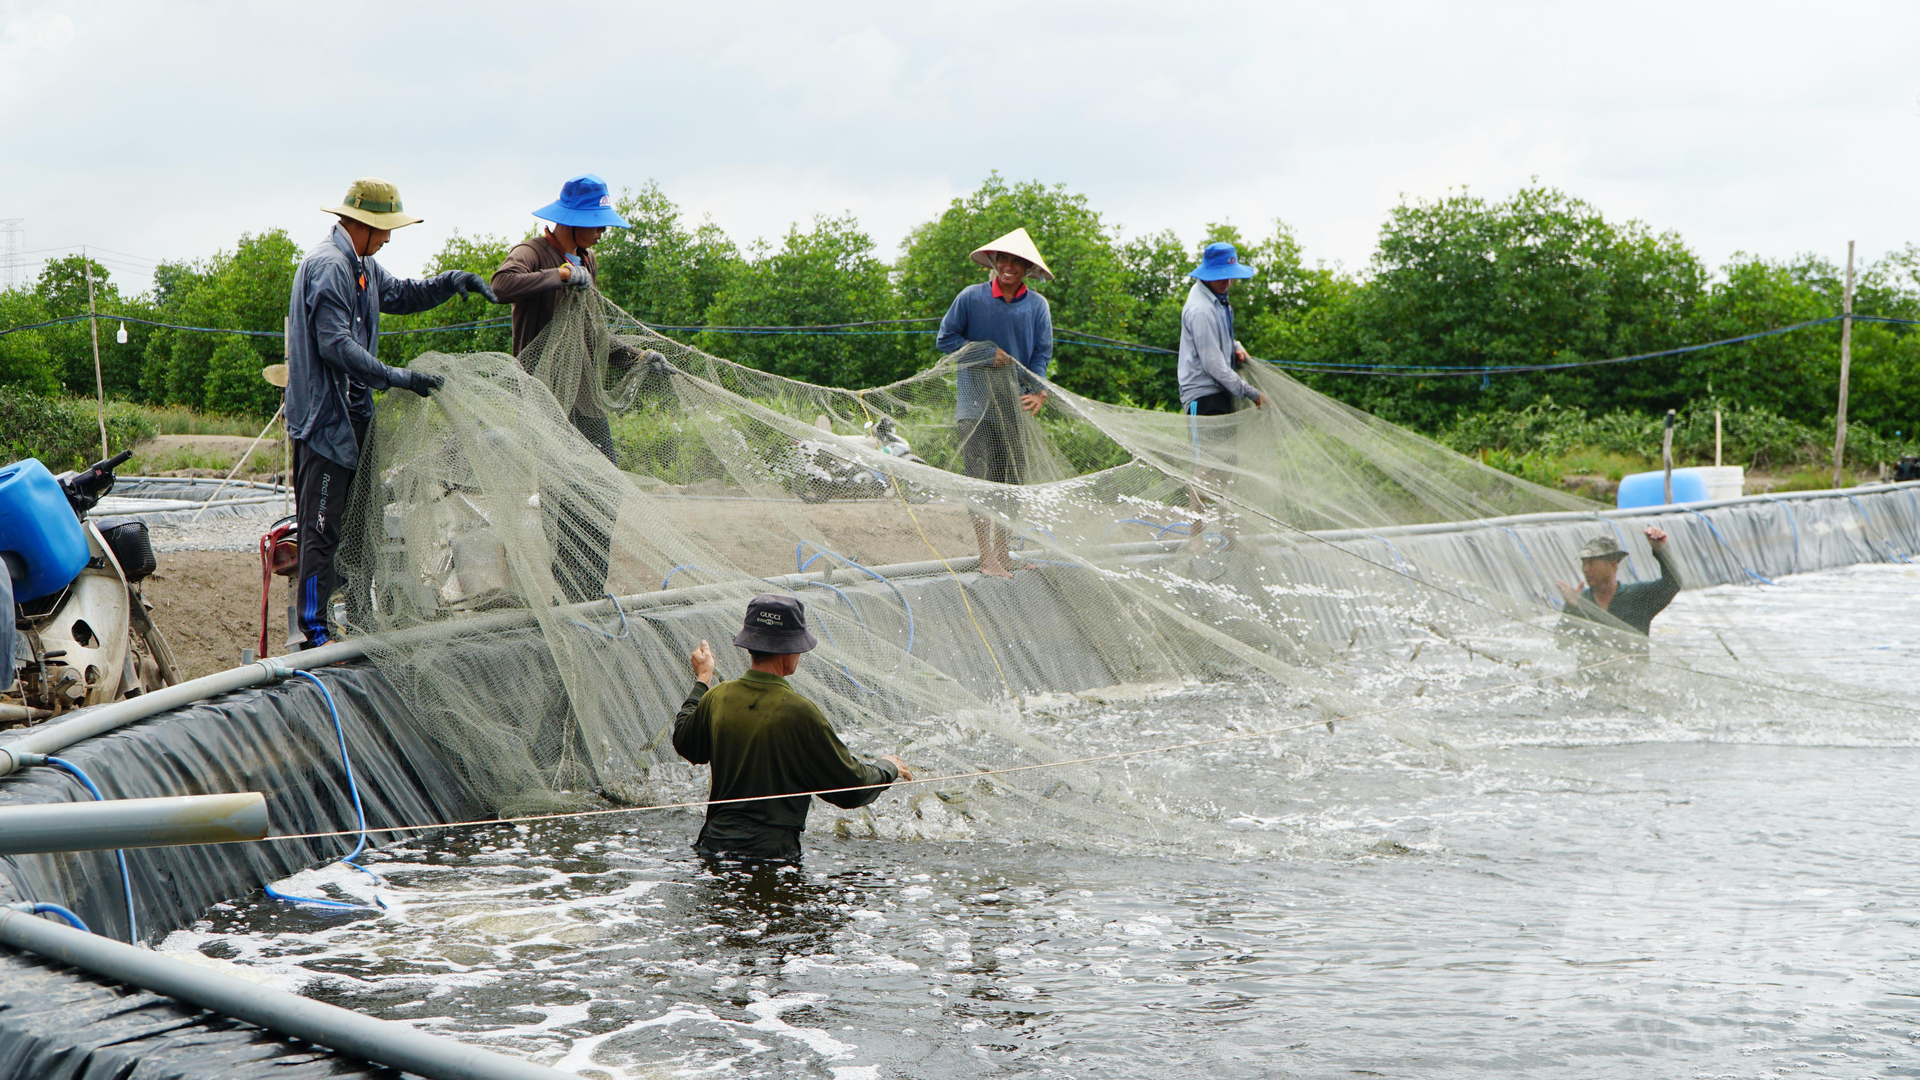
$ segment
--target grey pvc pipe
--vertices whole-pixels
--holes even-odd
[[[41,853],[210,844],[257,840],[266,837],[269,822],[264,797],[258,791],[226,794],[112,800],[92,802],[0,806],[0,856]]]
[[[559,1080],[569,1074],[421,1032],[402,1023],[385,1021],[247,981],[9,909],[0,909],[0,942],[119,982],[126,983],[285,1035],[433,1080]]]
[[[0,776],[10,775],[20,767],[19,754],[54,754],[76,743],[161,712],[189,705],[216,695],[279,679],[285,670],[310,668],[363,657],[361,646],[351,641],[334,643],[281,658],[255,662],[127,699],[76,711],[63,720],[38,728],[19,738],[0,744]]]

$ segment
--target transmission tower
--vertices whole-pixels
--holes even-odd
[[[0,219],[0,287],[11,291],[19,286],[21,272],[24,266],[21,254],[25,218]]]

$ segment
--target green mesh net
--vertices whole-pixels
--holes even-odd
[[[425,354],[414,363],[448,380],[432,399],[386,394],[352,494],[340,561],[347,633],[364,636],[368,653],[450,755],[501,812],[698,798],[702,782],[670,749],[671,719],[690,681],[686,654],[707,638],[734,675],[745,659],[727,644],[751,595],[776,590],[802,599],[821,644],[795,678],[859,753],[901,752],[924,773],[966,778],[921,786],[839,822],[900,836],[1119,834],[1186,843],[1232,812],[1222,805],[1184,806],[1132,758],[1092,761],[1056,712],[1063,695],[1161,693],[1220,679],[1242,680],[1263,702],[1255,727],[1299,728],[1353,716],[1442,759],[1465,752],[1455,721],[1467,712],[1508,717],[1739,702],[1747,717],[1799,717],[1811,709],[1900,711],[1898,703],[1837,704],[1788,686],[1765,702],[1708,648],[1675,646],[1649,658],[1646,639],[1567,619],[1556,609],[1554,580],[1574,578],[1578,545],[1611,529],[1632,553],[1625,571],[1647,577],[1653,565],[1635,524],[1597,517],[1598,505],[1512,477],[1318,394],[1272,369],[1251,371],[1270,406],[1208,418],[1106,405],[1050,385],[1037,416],[1019,405],[1031,382],[974,345],[897,384],[857,391],[804,384],[717,358],[651,331],[591,291],[569,292],[551,325],[521,356]],[[1738,580],[1707,530],[1673,522],[1685,572],[1695,582]],[[1776,557],[1780,529],[1725,520],[1751,552]],[[1011,577],[982,573],[981,556],[1004,546]],[[1422,649],[1471,661],[1441,672],[1421,664]],[[1152,731],[1101,742],[1152,748]],[[963,389],[980,416],[956,420]]]

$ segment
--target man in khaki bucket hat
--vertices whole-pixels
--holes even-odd
[[[295,581],[295,620],[308,648],[330,641],[327,619],[330,597],[337,584],[333,568],[348,488],[358,467],[360,450],[373,419],[373,391],[400,388],[426,397],[444,383],[440,374],[392,367],[378,359],[379,317],[429,310],[454,297],[474,293],[498,303],[486,282],[474,273],[452,270],[427,279],[396,279],[372,259],[395,229],[421,221],[405,212],[397,185],[375,177],[354,180],[340,204],[321,208],[338,219],[328,236],[307,253],[295,274],[291,290],[287,328],[286,418],[292,449],[300,564]]]

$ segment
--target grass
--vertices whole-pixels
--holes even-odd
[[[210,414],[182,406],[159,406],[138,405],[132,406],[152,424],[159,435],[218,435],[252,437],[258,435],[268,422],[267,416]]]

